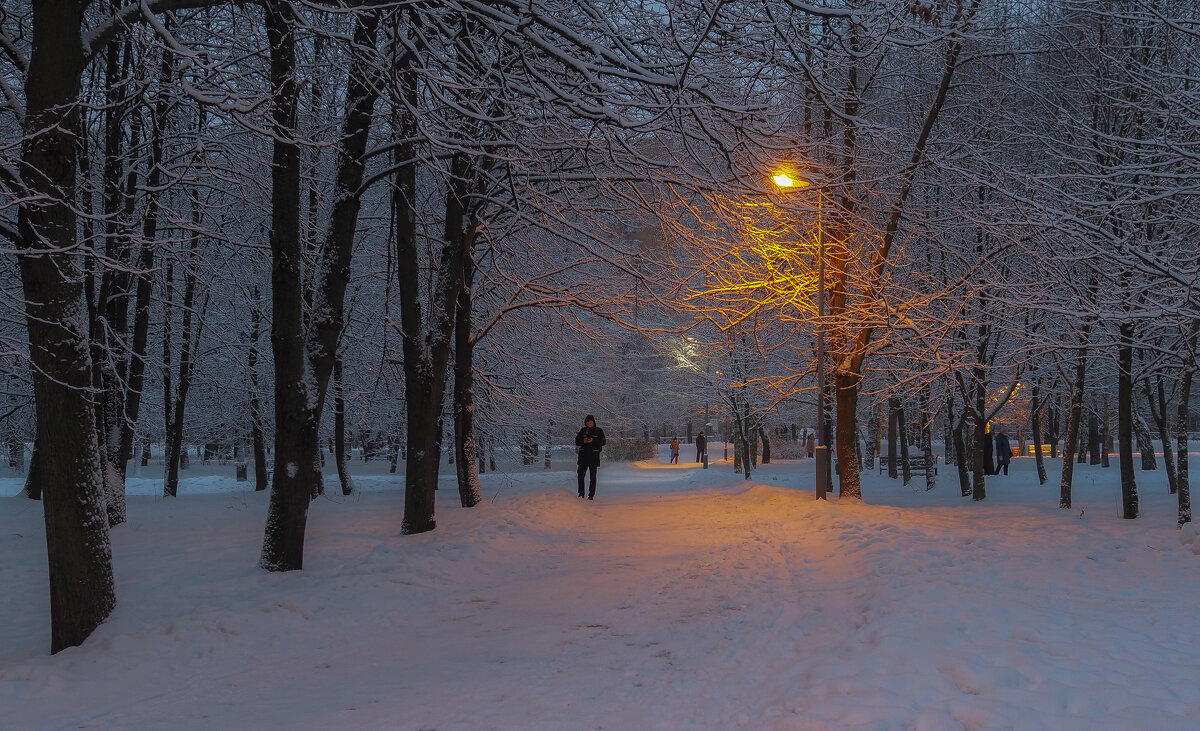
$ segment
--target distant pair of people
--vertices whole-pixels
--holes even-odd
[[[707,449],[707,440],[703,431],[700,431],[696,437],[695,441],[696,449],[696,463],[702,462]],[[680,444],[677,437],[670,442],[671,454],[670,463],[678,464],[680,453]]]

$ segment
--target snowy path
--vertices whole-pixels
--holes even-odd
[[[985,504],[964,503],[948,486],[926,494],[868,474],[865,504],[812,501],[810,462],[764,467],[749,485],[723,467],[706,471],[656,462],[604,467],[596,503],[575,498],[572,472],[488,475],[484,490],[491,502],[471,511],[454,508],[452,489],[439,493],[439,530],[419,536],[396,535],[403,499],[392,476],[362,477],[360,496],[322,499],[312,508],[305,571],[271,576],[255,569],[267,499],[232,488],[177,499],[130,498],[130,523],[113,533],[120,608],[85,646],[46,658],[44,547],[37,507],[18,498],[0,500],[0,607],[7,621],[0,633],[0,728],[726,729],[1197,728],[1200,724],[1196,557],[1179,545],[1168,497],[1147,486],[1144,517],[1131,523],[1106,514],[1113,472],[1095,472],[1078,502],[1092,506],[1085,517],[1056,509],[1019,460],[1011,481],[996,481]]]

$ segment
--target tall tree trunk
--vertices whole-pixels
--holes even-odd
[[[40,476],[41,471],[39,465],[39,450],[35,440],[32,454],[29,463],[29,468],[23,488],[22,493],[25,497],[35,500],[42,500],[43,488],[42,480]]]
[[[105,49],[105,74],[104,141],[102,179],[105,256],[108,263],[104,266],[91,330],[94,382],[98,387],[95,396],[95,410],[98,444],[106,462],[102,465],[110,526],[118,525],[126,520],[124,477],[126,470],[122,447],[126,401],[126,355],[129,349],[128,337],[131,257],[130,219],[133,205],[132,191],[127,195],[125,180],[125,141],[126,91],[132,53],[131,40],[110,40]],[[115,3],[109,3],[108,11],[116,10]],[[131,139],[130,146],[136,146],[139,140]],[[135,176],[131,167],[128,175]]]
[[[1134,407],[1134,431],[1137,442],[1137,447],[1140,454],[1140,468],[1144,471],[1157,470],[1157,458],[1148,422],[1135,400]]]
[[[1200,318],[1193,318],[1190,323],[1186,335],[1185,361],[1180,371],[1179,399],[1177,408],[1176,425],[1178,509],[1177,524],[1181,526],[1192,521],[1192,510],[1190,496],[1189,467],[1189,418],[1190,394],[1196,368],[1195,363],[1197,340],[1200,336]]]
[[[142,242],[138,263],[134,309],[134,326],[127,381],[124,426],[122,437],[122,465],[132,458],[134,438],[140,414],[140,409],[145,381],[145,365],[148,349],[149,325],[153,279],[151,273],[153,269],[159,210],[159,191],[163,183],[164,138],[166,138],[170,107],[169,95],[161,94],[155,104],[152,115],[147,181],[146,206],[143,217]],[[159,69],[159,83],[169,87],[173,76],[174,55],[169,47],[164,49]],[[169,29],[171,23],[169,17],[165,22]]]
[[[473,507],[482,501],[482,490],[478,473],[473,377],[474,369],[472,292],[475,269],[473,246],[463,256],[463,281],[458,296],[455,319],[454,382],[453,402],[457,474],[461,507]],[[550,467],[551,451],[548,434],[546,457],[546,467]],[[458,236],[463,236],[465,232],[459,231]]]
[[[888,397],[888,478],[897,479],[899,475],[899,451],[898,447],[899,429],[898,399],[894,397]]]
[[[874,470],[879,450],[879,444],[881,439],[880,432],[880,420],[877,412],[873,411],[869,414],[866,440],[865,445],[865,469],[870,470]]]
[[[77,141],[81,129],[78,103],[85,60],[81,32],[85,4],[74,0],[40,0],[32,5],[32,49],[24,85],[27,101],[21,149],[21,174],[29,196],[18,205],[19,261],[25,304],[36,409],[38,463],[42,478],[50,589],[52,653],[82,643],[116,606],[103,476],[92,401],[92,364],[82,310],[85,297],[75,248],[77,219],[73,198],[76,191]]]
[[[344,497],[351,495],[355,492],[353,481],[348,471],[348,456],[346,447],[345,420],[345,409],[342,356],[340,352],[336,355],[333,367],[334,411],[334,454],[337,472]],[[390,458],[392,462],[390,471],[394,472],[396,463],[394,453]]]
[[[968,450],[964,435],[965,421],[965,413],[961,416],[956,417],[953,433],[957,470],[960,486],[961,496],[971,496],[971,491],[970,473],[968,465]]]
[[[986,397],[987,387],[982,367],[976,366],[972,383],[974,402],[973,406],[975,447],[973,457],[973,476],[972,495],[974,501],[986,500],[985,476],[992,473],[991,435],[988,430],[987,407]]]
[[[177,388],[173,401],[173,414],[171,418],[171,432],[168,438],[169,449],[166,458],[167,462],[164,492],[164,497],[176,497],[178,492],[179,473],[184,451],[182,440],[185,407],[194,368],[194,355],[197,350],[202,323],[196,323],[195,334],[193,338],[193,317],[196,289],[196,266],[187,266],[185,270],[185,286],[183,302],[183,317]],[[200,216],[199,202],[192,199],[192,232],[190,251],[193,265],[198,252]],[[169,401],[167,408],[172,408]]]
[[[450,181],[446,196],[446,229],[428,313],[423,313],[418,279],[419,259],[415,209],[416,193],[415,167],[409,145],[401,144],[396,151],[398,167],[393,202],[397,236],[397,254],[408,415],[408,460],[406,465],[405,506],[402,533],[413,534],[432,530],[436,527],[434,497],[437,486],[441,435],[441,415],[456,308],[464,274],[464,258],[473,246],[473,231],[463,231],[463,218],[472,169],[470,158],[463,152],[452,157]],[[411,71],[406,71],[409,95],[416,95],[416,82]],[[402,130],[415,122],[407,117],[399,128],[401,137],[409,137]]]
[[[1040,385],[1036,384],[1032,387],[1030,402],[1030,416],[1034,440],[1033,446],[1037,471],[1040,484],[1045,484],[1048,478],[1045,467],[1044,456],[1042,452],[1042,445],[1043,441],[1041,427],[1040,416],[1043,400],[1039,398],[1040,390]]]
[[[1103,443],[1099,416],[1093,408],[1088,415],[1088,425],[1087,440],[1089,457],[1088,461],[1090,465],[1098,465],[1102,463],[1102,459]]]
[[[836,432],[836,443],[838,454],[847,456],[843,459],[839,459],[839,497],[861,499],[861,475],[856,460],[851,457],[856,453],[857,429],[857,408],[861,375],[854,369],[844,370],[838,369],[834,374],[837,413]]]
[[[316,490],[320,472],[316,462],[317,428],[311,406],[314,400],[305,357],[302,270],[304,248],[300,230],[300,152],[296,137],[298,82],[295,53],[296,37],[290,5],[284,0],[271,0],[263,4],[270,55],[271,107],[273,142],[270,246],[272,253],[272,301],[271,340],[275,371],[275,461],[260,565],[270,572],[303,569],[305,531],[310,500]]]
[[[930,413],[930,398],[928,384],[920,391],[920,406],[922,419],[920,427],[920,445],[926,466],[926,491],[931,490],[936,486],[935,466],[935,458],[932,445],[932,417]]]
[[[1119,328],[1121,340],[1118,349],[1118,430],[1123,518],[1128,519],[1136,519],[1139,513],[1139,503],[1133,459],[1133,423],[1134,417],[1133,394],[1133,345],[1134,327],[1132,323],[1122,323]]]
[[[1169,486],[1169,494],[1176,494],[1178,489],[1176,465],[1171,440],[1170,418],[1163,377],[1160,375],[1156,377],[1156,387],[1152,390],[1148,382],[1145,386],[1145,396],[1149,411],[1158,431],[1163,450],[1163,458]]]
[[[1070,405],[1064,441],[1060,487],[1060,508],[1067,509],[1072,508],[1072,488],[1075,451],[1079,442],[1085,387],[1087,344],[1090,328],[1087,324],[1081,330],[1081,344],[1077,351],[1075,369],[1075,377],[1070,385]]]
[[[258,367],[259,353],[259,341],[261,333],[260,291],[256,284],[253,291],[253,302],[251,306],[251,326],[247,364],[251,390],[249,405],[253,458],[255,465],[255,491],[265,491],[268,486],[267,463],[262,409],[260,399]]]
[[[354,238],[361,204],[360,194],[365,168],[364,157],[379,87],[372,73],[379,17],[378,12],[364,12],[356,17],[346,95],[346,113],[339,142],[333,206],[320,262],[313,280],[311,316],[306,324],[304,314],[303,262],[305,253],[300,231],[300,158],[298,145],[290,139],[296,127],[295,31],[288,3],[272,3],[266,14],[273,86],[273,123],[276,134],[272,183],[273,302],[272,343],[276,366],[276,463],[261,565],[272,571],[302,569],[308,502],[323,491],[319,429],[323,407],[343,326],[345,293],[349,280]]]
[[[766,428],[760,425],[758,430],[762,445],[761,458],[761,464],[770,464],[771,458],[771,443],[769,434]]]
[[[902,484],[906,486],[911,479],[910,455],[909,442],[906,437],[907,429],[906,416],[902,403],[898,397],[893,397],[893,405],[897,426],[897,432],[900,436],[900,455],[901,471],[903,479]]]

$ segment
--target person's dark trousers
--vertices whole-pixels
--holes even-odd
[[[584,497],[584,474],[590,470],[590,481],[589,486],[588,499],[593,499],[596,491],[597,479],[597,465],[578,465],[578,494],[580,498]]]

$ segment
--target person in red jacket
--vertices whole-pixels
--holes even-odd
[[[584,474],[590,470],[590,484],[587,498],[592,501],[595,495],[597,483],[597,470],[599,465],[601,451],[606,442],[603,430],[596,426],[595,418],[590,414],[585,417],[585,426],[578,432],[575,443],[578,448],[578,494],[580,498],[584,498]]]

